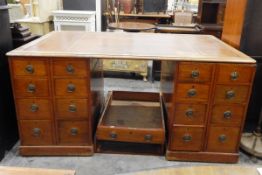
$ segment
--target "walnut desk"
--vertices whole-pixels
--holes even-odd
[[[254,60],[212,36],[202,35],[185,35],[141,33],[98,33],[76,32],[52,32],[39,39],[8,53],[18,120],[21,140],[20,155],[91,155],[94,151],[94,135],[102,104],[103,88],[102,59],[158,60],[162,61],[161,86],[160,90],[167,114],[167,142],[166,159],[171,160],[204,161],[213,162],[236,162],[238,158],[238,151],[240,136],[244,123],[256,65]]]

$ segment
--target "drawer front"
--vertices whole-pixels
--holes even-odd
[[[202,150],[203,141],[204,133],[204,128],[200,127],[186,127],[178,126],[173,128],[172,132],[170,144],[171,150],[178,151],[198,151]]]
[[[37,60],[19,59],[12,59],[12,68],[15,76],[47,76],[48,74],[48,61],[46,60],[41,60],[35,59]]]
[[[244,106],[238,105],[215,105],[213,108],[212,114],[212,118],[211,123],[214,124],[220,124],[223,126],[240,126],[242,122],[244,116],[243,115],[245,110]]]
[[[175,107],[174,124],[194,125],[204,125],[205,121],[206,111],[206,105],[204,104],[176,104]]]
[[[146,143],[153,144],[164,144],[165,140],[165,134],[164,129],[158,129],[152,130],[154,129],[147,129],[142,130],[136,129],[129,129],[127,128],[123,129],[117,128],[103,127],[99,127],[96,134],[96,138],[99,140],[119,141],[124,142]]]
[[[35,97],[33,96],[40,97],[48,97],[49,95],[49,87],[48,80],[46,79],[15,79],[14,82],[14,87],[15,95],[18,97]]]
[[[218,78],[217,82],[220,83],[251,83],[252,81],[253,73],[255,69],[255,68],[253,65],[249,66],[250,65],[225,64],[221,64],[220,66],[219,64]]]
[[[248,99],[249,90],[249,86],[232,86],[218,85],[216,86],[215,95],[215,103],[219,102],[223,103],[227,102],[238,103],[246,103]]]
[[[55,92],[56,96],[65,96],[82,97],[87,97],[88,93],[88,86],[89,88],[87,81],[88,83],[87,79],[55,79]]]
[[[88,74],[89,66],[87,61],[83,60],[70,60],[66,59],[64,60],[57,60],[53,61],[53,72],[54,76],[87,76]]]
[[[206,82],[210,82],[212,77],[213,70],[213,66],[212,64],[196,63],[181,63],[179,64],[178,73],[178,81],[181,82],[199,82],[201,83]]]
[[[209,92],[209,85],[201,84],[178,84],[177,87],[176,92],[176,96],[178,100],[185,100],[190,101],[194,100],[201,101],[206,101],[208,100]]]
[[[61,144],[72,145],[86,144],[89,143],[89,139],[90,135],[89,130],[89,125],[88,121],[60,121],[58,124],[59,139],[59,143]]]
[[[51,102],[47,99],[17,99],[17,107],[18,115],[20,119],[35,119],[33,120],[51,119],[52,115],[52,106]]]
[[[236,152],[238,143],[240,129],[236,127],[211,127],[209,131],[209,134],[207,147],[207,151],[214,152]]]
[[[49,121],[39,121],[35,120],[27,121],[23,120],[21,121],[20,122],[21,140],[21,144],[25,146],[31,146],[48,145],[52,145],[53,143],[52,134],[52,123]]]
[[[86,99],[57,99],[56,102],[56,115],[61,118],[87,118],[88,116],[88,109],[89,105],[88,104],[88,100]]]

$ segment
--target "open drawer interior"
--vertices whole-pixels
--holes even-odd
[[[165,144],[165,127],[162,107],[159,93],[138,92],[116,91],[112,91],[114,92],[109,92],[109,96],[104,110],[101,117],[97,128],[96,137],[97,140],[121,142],[143,143],[146,144]]]

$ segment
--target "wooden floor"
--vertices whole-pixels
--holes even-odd
[[[259,173],[257,170],[258,167],[254,166],[194,166],[196,167],[176,168],[167,168],[155,170],[145,171],[143,172],[131,173],[127,175],[259,175]]]
[[[73,170],[62,170],[48,169],[30,168],[9,167],[5,166],[0,166],[0,175],[75,175],[75,171]]]

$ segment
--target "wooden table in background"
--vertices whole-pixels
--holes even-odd
[[[108,26],[109,29],[119,29],[129,32],[139,32],[149,30],[155,29],[155,25],[147,23],[137,22],[121,22],[117,23],[109,23]]]

